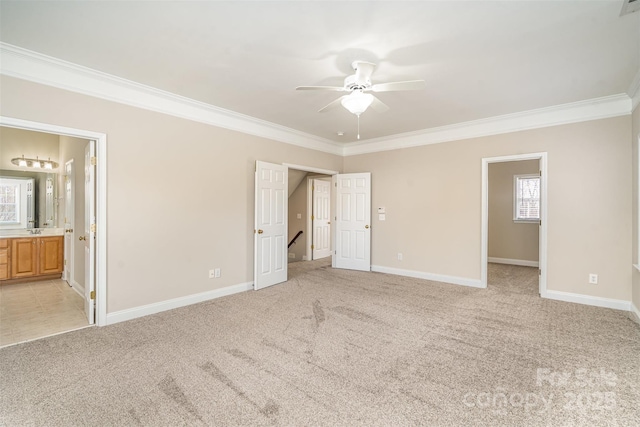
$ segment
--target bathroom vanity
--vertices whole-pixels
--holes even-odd
[[[63,235],[34,235],[5,238],[0,236],[0,282],[29,278],[35,280],[61,277],[63,269],[64,252],[63,247]]]

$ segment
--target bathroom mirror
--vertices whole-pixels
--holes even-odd
[[[57,174],[53,173],[9,170],[0,170],[0,229],[53,228],[57,227]]]

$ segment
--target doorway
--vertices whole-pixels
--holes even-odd
[[[90,182],[91,194],[95,201],[93,205],[95,210],[89,217],[90,223],[85,224],[86,231],[82,237],[84,242],[88,242],[85,246],[89,248],[88,257],[90,269],[89,286],[85,286],[84,304],[87,304],[86,298],[90,298],[91,312],[98,326],[106,326],[106,305],[107,301],[106,266],[107,233],[106,176],[107,165],[106,146],[106,134],[19,119],[0,116],[0,126],[8,128],[19,129],[93,141],[95,149],[94,154],[90,156],[89,160],[91,167],[83,174],[76,171],[77,175],[85,175],[82,180],[86,180],[85,176],[91,176]],[[75,201],[76,208],[79,200]]]
[[[331,223],[330,219],[331,213],[331,175],[313,173],[289,168],[289,187],[295,186],[294,190],[290,191],[288,207],[288,232],[289,236],[288,253],[288,262],[311,261],[331,256]]]
[[[488,262],[505,265],[512,265],[530,267],[537,267],[538,279],[538,292],[541,297],[546,297],[547,234],[547,153],[528,154],[487,158],[482,159],[482,217],[481,252],[481,285],[486,288],[488,280]],[[494,194],[495,198],[490,201],[490,182],[494,182],[493,188],[502,194]],[[537,246],[523,243],[522,239],[531,239],[537,236]],[[497,238],[495,227],[503,230],[503,238]],[[496,217],[496,209],[502,210],[502,218]],[[490,240],[490,226],[494,237]],[[514,174],[514,170],[527,172]],[[530,253],[533,251],[537,252],[537,257]],[[496,179],[501,180],[502,184],[497,184]],[[532,195],[538,198],[533,202]],[[490,174],[490,166],[494,173]],[[498,191],[500,185],[503,191]],[[492,202],[497,205],[492,207]]]
[[[371,269],[370,227],[371,209],[371,173],[340,174],[336,172],[296,165],[284,164],[275,164],[256,160],[255,176],[254,253],[254,289],[257,290],[283,282],[288,279],[287,272],[288,202],[286,197],[289,169],[305,170],[316,173],[331,175],[331,185],[334,189],[332,200],[331,218],[335,221],[332,231],[333,248],[332,267],[367,271]]]

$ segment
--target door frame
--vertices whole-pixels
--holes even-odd
[[[72,230],[75,225],[75,163],[73,158],[64,163],[64,169],[65,214],[64,229],[65,243],[65,253],[69,252],[69,259],[65,258],[66,262],[64,266],[65,275],[65,279],[70,286],[80,294],[80,291],[74,281],[74,267],[75,255],[74,251],[75,235],[73,231],[69,232],[71,244],[67,250],[66,245],[66,236],[68,232],[65,224],[71,224],[70,227]],[[67,189],[66,187],[67,183],[66,181],[67,177],[71,183],[73,206],[72,204],[71,220],[67,221],[68,217],[67,209]],[[68,177],[67,170],[68,165],[70,165],[73,176],[72,177]],[[82,294],[84,298],[84,292]]]
[[[539,268],[540,272],[539,287],[540,297],[547,298],[547,255],[548,205],[547,152],[537,152],[539,153],[520,154],[486,158],[482,158],[482,211],[481,234],[481,288],[487,288],[488,252],[488,168],[490,163],[496,163],[526,160],[539,160],[541,183],[541,206],[540,213],[541,223],[539,231]]]
[[[291,169],[332,176],[341,173],[338,171],[317,168],[308,166],[285,163],[281,164]],[[312,201],[310,191],[309,177],[307,177],[307,187],[308,185],[307,198],[307,230],[308,236],[311,234],[308,230],[312,230],[312,223],[311,219],[312,207]],[[306,261],[312,260],[312,252],[311,248],[312,240],[307,237],[306,252]],[[333,238],[331,243],[333,252],[334,239]],[[330,210],[333,212],[333,202]],[[288,214],[288,202],[287,204],[287,216]],[[333,194],[333,190],[332,188],[331,194]]]
[[[324,177],[311,176],[313,177],[307,177],[307,230],[309,230],[307,234],[306,241],[306,261],[313,261],[313,251],[310,246],[314,244],[313,239],[313,221],[310,216],[313,215],[313,194],[314,190],[313,181],[315,179],[321,179]],[[330,184],[330,191],[329,195],[330,199],[332,198],[333,192],[333,188]],[[333,240],[332,238],[331,246],[333,247]],[[329,178],[333,175],[327,175]],[[331,204],[331,200],[330,200],[329,204]],[[331,181],[328,182],[331,184]],[[329,212],[333,212],[332,210]]]
[[[96,167],[96,243],[95,247],[96,291],[96,325],[105,327],[107,323],[107,202],[107,135],[102,133],[25,120],[0,115],[0,126],[67,136],[96,141],[96,156],[99,160]]]

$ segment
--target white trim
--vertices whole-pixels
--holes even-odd
[[[338,155],[342,154],[342,145],[336,142],[208,104],[177,95],[52,57],[5,43],[0,42],[0,73],[5,75],[59,88],[99,98],[165,114],[271,139],[289,144]]]
[[[346,156],[419,146],[566,124],[626,115],[630,114],[640,101],[640,77],[635,78],[629,90],[631,96],[625,93],[499,116],[394,135],[344,144],[177,95],[52,57],[9,44],[0,41],[0,74],[22,79],[132,106],[270,139],[293,145],[338,155]]]
[[[293,169],[308,172],[326,175],[334,175],[340,173],[337,171],[331,170],[312,167],[308,166],[292,164],[287,163],[283,163],[282,165],[288,167],[289,169]]]
[[[313,252],[311,246],[313,243],[313,221],[310,219],[313,214],[313,179],[306,176],[307,184],[307,210],[306,214],[307,232],[305,250],[306,248],[306,260],[313,260]]]
[[[72,279],[71,284],[72,289],[82,297],[84,301],[85,295],[85,289],[83,285],[81,285],[76,281]]]
[[[608,308],[627,311],[631,311],[631,302],[622,300],[612,299],[573,293],[560,291],[548,290],[543,297],[549,299],[586,305]]]
[[[633,267],[640,272],[640,264],[633,264]]]
[[[541,183],[541,207],[540,212],[541,224],[539,234],[539,267],[540,269],[539,292],[542,297],[546,297],[547,287],[547,231],[548,227],[547,204],[548,197],[547,184],[547,152],[535,153],[512,155],[488,158],[483,158],[482,163],[481,220],[481,287],[486,288],[487,284],[488,240],[488,167],[489,163],[496,163],[525,160],[539,160]]]
[[[537,261],[524,260],[512,259],[500,258],[492,257],[488,257],[488,263],[494,263],[511,265],[531,267],[539,267],[539,262]]]
[[[627,94],[619,94],[610,96],[554,106],[444,126],[351,143],[343,151],[343,155],[347,156],[434,144],[513,132],[614,117],[631,114],[632,101]]]
[[[627,92],[632,101],[632,105],[631,109],[632,113],[640,103],[640,70],[639,68],[631,83]]]
[[[637,265],[633,265],[640,271],[640,133],[637,137],[636,146],[636,157],[636,172],[637,176],[635,177],[636,181],[636,188],[637,194],[635,195],[637,204],[636,209],[636,234],[637,261]]]
[[[107,324],[109,325],[153,314],[186,306],[199,303],[242,292],[248,291],[253,289],[253,281],[239,284],[200,293],[176,298],[131,308],[110,313],[107,316]]]
[[[96,222],[97,231],[96,236],[97,241],[96,252],[96,324],[102,326],[106,325],[107,315],[107,210],[107,138],[106,134],[90,131],[71,128],[7,117],[0,115],[0,126],[22,129],[75,137],[85,139],[92,139],[96,141],[96,155],[98,159],[97,170],[96,199],[97,206],[96,213],[97,217]]]
[[[630,304],[630,310],[629,310],[633,319],[636,323],[640,324],[640,309],[638,309],[632,301]]]
[[[376,272],[395,275],[410,277],[458,285],[478,288],[482,288],[480,280],[446,275],[425,272],[401,269],[382,266],[372,265],[371,267],[371,271]]]

